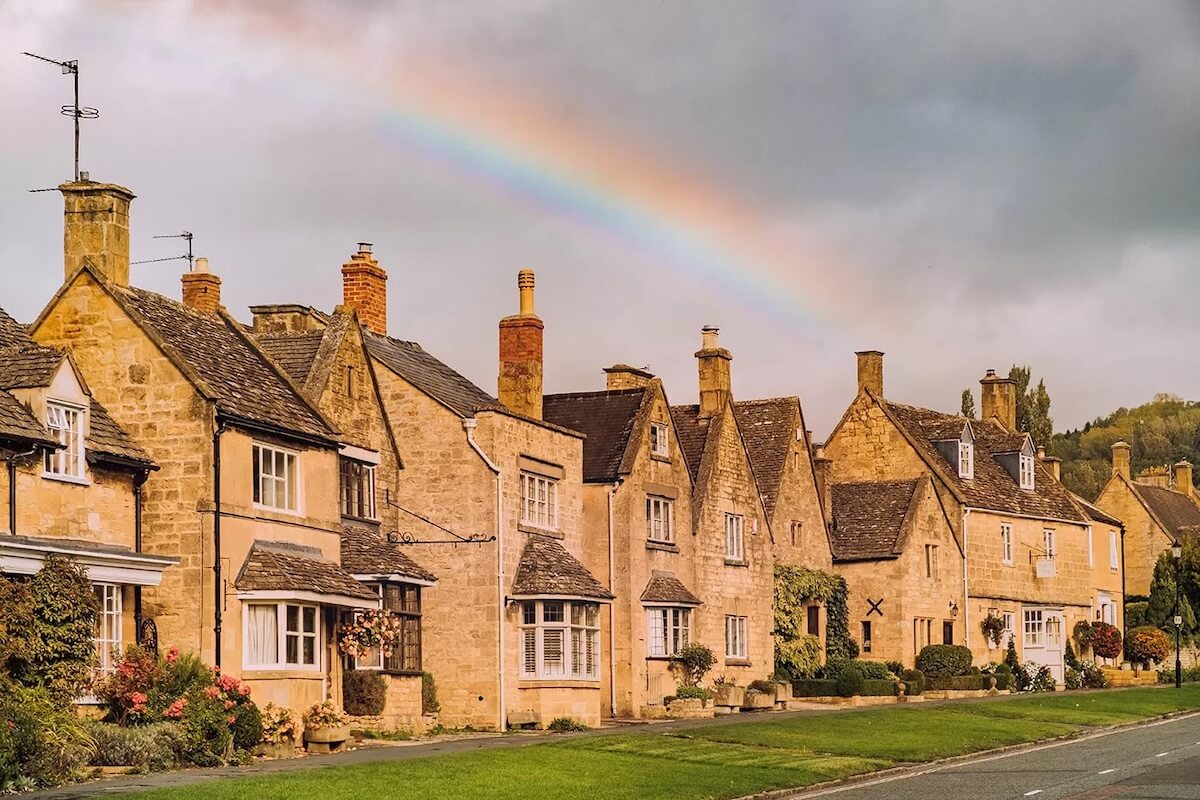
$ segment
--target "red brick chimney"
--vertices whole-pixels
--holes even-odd
[[[499,358],[498,399],[508,408],[519,414],[538,419],[542,419],[543,363],[543,338],[544,324],[534,311],[534,271],[526,269],[518,273],[518,284],[520,300],[519,314],[502,318],[499,324]]]
[[[193,270],[182,275],[182,302],[189,307],[208,314],[216,314],[221,305],[221,297],[220,293],[221,279],[209,271],[207,258],[200,257],[195,259],[195,265]]]
[[[356,253],[342,266],[343,286],[343,304],[355,308],[361,322],[374,332],[383,335],[387,334],[386,284],[387,273],[372,256],[372,243],[360,242]]]

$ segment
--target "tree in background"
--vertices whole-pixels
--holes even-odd
[[[1027,366],[1021,367],[1013,364],[1008,377],[1016,383],[1017,407],[1017,430],[1030,433],[1036,444],[1045,445],[1050,442],[1053,435],[1053,421],[1050,415],[1051,400],[1043,380],[1034,388],[1030,390],[1031,376],[1031,368]]]
[[[961,400],[961,416],[972,419],[976,418],[976,409],[972,391],[968,388],[962,391]]]
[[[1169,550],[1161,554],[1155,566],[1146,613],[1146,624],[1174,634],[1173,616],[1175,612],[1176,582],[1176,566]],[[1179,568],[1181,574],[1179,614],[1182,618],[1180,632],[1182,641],[1191,641],[1196,631],[1195,604],[1200,598],[1196,596],[1200,591],[1197,580],[1200,575],[1200,542],[1189,541],[1184,543],[1182,559]]]

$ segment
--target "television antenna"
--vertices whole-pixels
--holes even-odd
[[[187,252],[182,255],[142,260],[130,262],[131,265],[150,263],[154,263],[186,259],[189,264],[188,272],[194,270],[194,260],[192,248],[193,237],[193,233],[185,230],[179,234],[163,235],[156,235],[151,238],[158,239],[169,239],[178,238],[185,239],[187,244]]]
[[[60,66],[63,75],[73,75],[74,103],[70,105],[62,105],[61,110],[62,115],[72,117],[74,121],[74,179],[77,183],[81,177],[79,165],[80,141],[80,119],[93,119],[98,118],[99,112],[96,108],[79,105],[79,68],[77,60],[59,61],[29,52],[22,53],[33,58]]]

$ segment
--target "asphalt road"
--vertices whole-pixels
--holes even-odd
[[[852,785],[790,795],[796,800],[819,797],[834,800],[1000,800],[1031,798],[1038,800],[1097,800],[1115,798],[1122,800],[1200,800],[1200,715],[1152,723],[1148,725],[954,763],[925,768]]]

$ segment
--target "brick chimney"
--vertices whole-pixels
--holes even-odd
[[[1129,480],[1131,476],[1130,460],[1131,446],[1123,441],[1118,441],[1112,445],[1112,466],[1114,475],[1120,475]]]
[[[61,184],[58,188],[64,196],[64,278],[69,277],[85,262],[91,263],[103,276],[116,285],[129,286],[130,268],[129,209],[135,196],[127,187],[81,180]]]
[[[733,357],[729,351],[718,344],[719,327],[707,325],[702,328],[702,348],[694,354],[698,361],[699,387],[699,419],[709,419],[723,411],[731,394],[731,376],[730,363]]]
[[[200,257],[195,259],[194,270],[182,274],[182,300],[184,305],[207,314],[216,314],[221,305],[220,287],[221,279],[209,271],[207,258]]]
[[[383,335],[387,335],[387,295],[386,291],[387,273],[372,256],[372,243],[360,242],[356,253],[342,266],[343,286],[343,304],[356,309],[361,323],[373,332]]]
[[[1016,432],[1017,427],[1016,418],[1017,403],[1015,382],[1009,378],[998,376],[994,369],[988,369],[985,376],[981,381],[981,419],[985,421],[995,418],[1007,431]]]
[[[498,398],[507,407],[517,413],[537,419],[542,419],[543,363],[543,341],[544,323],[534,312],[534,294],[535,276],[532,270],[525,269],[518,272],[519,314],[502,318],[499,324],[499,357]]]
[[[1174,464],[1174,472],[1175,490],[1190,497],[1194,494],[1193,482],[1193,467],[1188,461],[1184,460]]]
[[[871,350],[856,352],[857,362],[857,383],[859,393],[865,388],[877,398],[883,398],[883,364],[884,352]]]
[[[606,376],[606,387],[608,391],[614,391],[627,389],[642,388],[649,386],[655,376],[651,372],[625,364],[617,364],[604,369]]]

